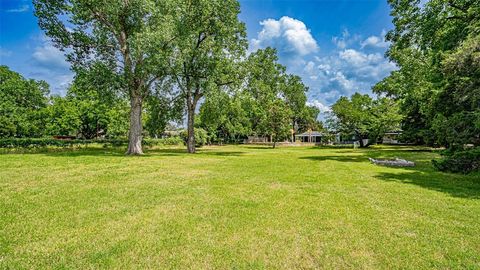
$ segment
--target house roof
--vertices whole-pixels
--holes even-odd
[[[309,136],[324,136],[324,134],[320,132],[316,131],[312,131],[310,132],[305,132],[301,134],[295,135],[298,136],[302,137]]]

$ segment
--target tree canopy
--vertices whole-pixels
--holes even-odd
[[[399,130],[401,117],[396,103],[389,98],[381,97],[377,99],[373,99],[368,95],[364,95],[356,93],[349,98],[345,97],[341,97],[332,107],[332,115],[330,121],[334,130],[340,132],[344,135],[353,135],[360,143],[361,147],[367,146],[371,143],[376,143],[386,132]],[[364,140],[370,141],[364,144]]]
[[[432,0],[422,4],[416,0],[403,1],[389,0],[392,10],[393,21],[395,28],[387,34],[386,39],[392,43],[386,55],[398,65],[399,69],[373,87],[375,92],[387,94],[399,101],[402,111],[405,115],[402,126],[407,139],[413,142],[439,145],[449,147],[453,144],[460,145],[472,143],[478,145],[479,133],[474,123],[478,122],[478,118],[480,107],[479,64],[478,58],[480,31],[480,0]]]
[[[41,135],[44,124],[44,117],[41,110],[48,105],[48,100],[47,95],[49,92],[49,87],[47,83],[43,81],[38,81],[30,79],[26,79],[16,72],[12,71],[7,66],[0,66],[0,137],[36,137]]]
[[[80,68],[89,69],[95,64],[101,63],[104,68],[99,76],[110,79],[118,83],[119,89],[130,98],[130,114],[129,145],[127,153],[132,154],[142,154],[142,114],[143,102],[150,92],[152,86],[165,76],[167,60],[171,51],[171,44],[178,36],[174,31],[174,23],[173,18],[181,14],[175,15],[177,1],[129,0],[94,0],[34,0],[35,14],[39,20],[39,25],[60,49],[64,50],[74,69]]]

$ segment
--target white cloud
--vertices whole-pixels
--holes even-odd
[[[29,5],[25,4],[17,8],[11,9],[6,10],[6,12],[13,13],[19,13],[28,12],[30,8]]]
[[[381,34],[380,36],[371,36],[361,42],[360,43],[362,49],[366,47],[381,48],[385,48],[389,47],[390,43],[385,40],[386,31],[384,29]]]
[[[386,76],[392,71],[396,69],[395,64],[391,63],[379,52],[371,53],[367,53],[361,50],[349,49],[344,49],[339,51],[335,50],[325,57],[316,56],[310,61],[305,64],[302,69],[296,69],[297,73],[302,77],[311,90],[308,92],[309,100],[317,100],[323,104],[329,105],[335,102],[341,96],[351,96],[354,92],[367,93],[371,93],[371,87]]]
[[[49,83],[51,92],[57,94],[65,94],[67,89],[73,80],[73,75],[69,64],[66,60],[63,52],[56,48],[48,38],[43,35],[34,38],[34,41],[38,43],[38,46],[34,48],[31,60],[31,70],[26,76],[40,80],[44,80]]]
[[[318,51],[318,46],[316,41],[311,34],[310,31],[303,22],[287,16],[283,16],[280,20],[270,19],[265,20],[259,23],[264,27],[258,34],[257,38],[251,40],[251,44],[254,50],[267,47],[275,47],[279,52],[279,54],[286,54],[304,56]]]
[[[304,71],[308,73],[309,74],[313,73],[315,68],[315,63],[311,61],[309,61],[305,66]]]
[[[49,68],[56,69],[62,69],[69,68],[69,64],[66,62],[64,53],[55,47],[54,47],[52,43],[47,40],[44,40],[41,46],[36,47],[34,52],[33,52],[32,56],[36,64]]]
[[[347,41],[350,35],[350,34],[346,28],[342,33],[342,36],[340,37],[334,37],[332,38],[332,42],[340,49],[345,49],[347,46]]]
[[[347,78],[343,73],[342,71],[339,71],[335,72],[333,77],[331,78],[330,79],[331,82],[336,84],[342,88],[340,89],[346,90],[349,92],[351,92],[355,90],[357,86],[356,82],[353,80],[347,79]]]
[[[332,37],[332,42],[336,45],[337,49],[341,49],[341,50],[345,49],[353,44],[357,43],[360,39],[361,41],[361,36],[356,34],[352,35],[349,33],[348,29],[344,29],[341,36],[338,36]]]
[[[339,54],[340,58],[357,67],[366,65],[368,64],[377,63],[383,60],[384,60],[384,58],[381,54],[377,53],[371,54],[366,54],[362,52],[357,51],[353,49],[349,49],[339,52]]]
[[[323,103],[316,99],[309,101],[307,103],[308,106],[313,106],[319,109],[321,113],[330,112],[331,110],[332,109],[328,106],[323,104]]]

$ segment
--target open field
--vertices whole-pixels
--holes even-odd
[[[95,148],[71,151],[30,154],[0,154],[0,269],[42,268],[46,269],[133,268],[190,268],[281,269],[304,268],[423,269],[430,268],[453,269],[480,269],[480,175],[457,175],[434,172],[430,162],[437,154],[417,148],[386,147],[363,150],[295,147],[274,149],[249,146],[204,147],[195,155],[187,155],[182,148],[154,149],[139,157],[126,157],[123,150]],[[369,163],[368,157],[400,157],[415,161],[420,165],[414,168],[395,168],[379,167]]]

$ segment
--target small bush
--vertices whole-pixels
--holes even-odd
[[[195,146],[197,147],[201,147],[208,143],[208,132],[205,130],[201,128],[195,128],[194,130],[195,142]],[[188,134],[187,130],[183,130],[180,135],[183,140],[183,141],[186,145],[187,142]]]
[[[444,158],[437,160],[433,160],[432,162],[435,168],[441,171],[466,174],[480,170],[480,147],[477,147],[469,150],[457,151],[446,151],[442,154]]]

